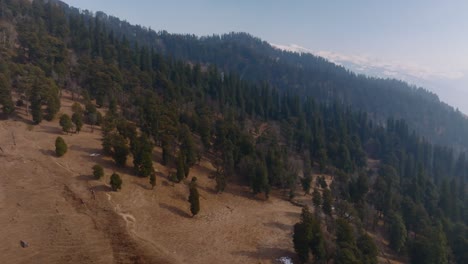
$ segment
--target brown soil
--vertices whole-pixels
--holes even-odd
[[[125,169],[116,168],[110,159],[102,155],[99,128],[92,133],[90,127],[85,126],[80,134],[66,135],[62,133],[57,120],[32,127],[23,109],[18,109],[19,114],[14,120],[0,121],[0,238],[0,258],[2,263],[205,263],[276,263],[277,258],[285,256],[293,257],[292,238],[292,225],[299,220],[300,208],[280,198],[280,194],[276,193],[266,201],[253,197],[245,187],[231,184],[223,194],[214,193],[214,180],[207,178],[212,168],[210,163],[205,160],[191,170],[190,176],[198,176],[201,199],[201,210],[199,215],[191,218],[188,201],[188,188],[186,184],[171,184],[166,178],[167,170],[155,160],[155,166],[159,171],[156,188],[151,191],[149,180],[133,176],[130,161]],[[114,170],[123,176],[123,189],[118,192],[111,192],[108,184],[109,176]],[[62,159],[54,156],[54,143],[56,136],[62,136],[68,144],[68,152]],[[91,167],[97,163],[104,167],[106,176],[98,181],[91,177]],[[67,97],[62,100],[62,112],[70,113],[71,100]],[[28,242],[30,246],[23,249],[20,245],[21,240]],[[100,155],[90,156],[93,152]]]

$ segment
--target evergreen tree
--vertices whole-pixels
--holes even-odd
[[[128,148],[126,139],[122,136],[119,134],[111,133],[109,134],[104,136],[103,141],[103,147],[105,152],[111,154],[114,160],[118,166],[124,167],[126,164],[127,157],[129,153],[129,148]]]
[[[182,153],[180,153],[178,158],[177,159],[177,168],[176,166],[177,171],[176,174],[178,182],[180,182],[184,179],[186,174],[185,171],[184,162],[184,158]]]
[[[252,190],[255,195],[259,193],[264,192],[268,199],[268,195],[270,187],[268,181],[267,170],[264,163],[261,161],[256,161],[253,165],[254,167],[252,168],[251,175],[251,186]]]
[[[84,110],[80,103],[76,102],[74,102],[71,108],[73,113],[76,114],[74,113],[82,115],[84,114]]]
[[[154,172],[152,172],[149,177],[150,183],[152,187],[153,190],[156,185],[156,176]]]
[[[308,237],[306,224],[299,222],[294,225],[293,242],[295,251],[297,254],[302,263],[306,263],[309,259],[309,237]]]
[[[357,179],[350,181],[349,186],[349,193],[350,197],[353,202],[358,203],[363,201],[366,195],[369,190],[369,185],[367,177],[364,173],[360,173]]]
[[[81,113],[80,112],[77,112],[73,113],[71,120],[74,124],[75,126],[75,130],[78,134],[80,132],[83,125],[83,118]]]
[[[301,180],[302,187],[305,194],[309,194],[311,186],[312,178],[312,172],[311,163],[309,155],[306,155],[303,161],[303,177]]]
[[[199,212],[200,208],[199,195],[197,187],[197,178],[195,177],[193,177],[189,187],[189,197],[188,199],[190,203],[190,210],[193,216],[197,215]]]
[[[323,176],[318,176],[316,180],[316,185],[324,189],[328,187],[327,182],[326,184],[325,177]]]
[[[62,137],[57,137],[55,143],[55,152],[58,157],[62,157],[67,151],[68,148],[67,145]]]
[[[110,183],[112,190],[116,192],[117,191],[121,189],[122,184],[122,180],[119,174],[118,174],[114,172],[111,176],[110,179]]]
[[[357,264],[361,263],[359,256],[359,250],[357,247],[353,229],[351,225],[342,219],[336,219],[336,238],[337,250],[335,258],[335,263],[344,264]]]
[[[102,167],[103,166],[101,166],[97,164],[92,167],[93,171],[93,175],[97,180],[101,179],[104,175],[104,171]]]
[[[395,213],[391,216],[389,233],[390,237],[390,247],[394,250],[398,252],[402,251],[401,250],[404,246],[406,242],[407,235],[407,231],[404,223],[401,216]]]
[[[67,114],[63,114],[60,118],[60,122],[59,120],[60,125],[62,128],[63,132],[69,133],[73,126],[72,120],[70,118]]]
[[[322,209],[325,214],[330,215],[332,214],[332,202],[333,204],[332,198],[333,200],[331,192],[329,189],[324,189],[322,193]]]
[[[378,249],[374,241],[369,235],[364,233],[358,238],[357,242],[357,246],[361,253],[361,258],[360,256],[361,262],[363,264],[377,264],[378,262],[377,255],[378,257]]]
[[[226,187],[226,178],[224,172],[220,171],[216,171],[218,172],[215,172],[216,190],[217,193],[225,192],[224,191]]]
[[[143,177],[147,177],[152,175],[154,172],[152,157],[151,153],[147,152],[144,152],[142,155],[141,166],[140,164],[139,171],[139,175]]]
[[[194,165],[196,161],[195,147],[189,127],[187,125],[183,124],[181,127],[180,132],[180,140],[181,144],[180,148],[184,155],[183,155],[185,159],[185,163],[190,167]]]
[[[150,175],[154,169],[153,170],[152,157],[152,153],[153,145],[145,134],[137,138],[131,131],[130,134],[130,145],[131,151],[133,155],[133,162],[137,175],[144,177],[146,177]]]
[[[317,210],[318,209],[319,209],[322,203],[322,198],[320,193],[318,189],[316,188],[315,187],[312,195],[312,199],[313,203]]]
[[[30,98],[31,106],[31,110],[32,118],[34,123],[37,124],[41,123],[43,119],[42,105],[41,96],[39,93],[39,89],[37,87],[33,87]]]
[[[11,95],[10,86],[10,82],[4,74],[0,73],[0,105],[4,114],[11,114],[15,110],[13,101]]]
[[[306,205],[302,210],[301,217],[301,221],[294,226],[293,241],[294,246],[295,250],[299,257],[302,262],[307,262],[309,258],[309,253],[313,254],[314,258],[317,262],[321,262],[326,259],[325,240],[321,228],[320,224],[320,220],[315,217],[310,213],[309,209]]]
[[[311,186],[312,177],[310,176],[306,176],[301,179],[301,183],[303,190],[306,193],[304,194],[309,194]]]

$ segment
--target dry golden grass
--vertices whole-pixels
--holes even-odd
[[[18,109],[19,114],[14,120],[0,121],[0,146],[5,151],[0,153],[0,237],[0,255],[3,263],[253,263],[276,263],[275,259],[284,256],[294,257],[292,245],[292,225],[299,220],[300,208],[273,195],[268,201],[252,197],[246,187],[231,184],[223,194],[214,193],[214,181],[207,176],[213,169],[209,161],[204,160],[192,169],[189,177],[198,176],[201,199],[201,213],[193,218],[189,215],[188,189],[186,184],[171,184],[166,180],[167,170],[155,160],[155,166],[160,172],[155,190],[150,190],[149,179],[132,176],[132,168],[117,168],[110,159],[102,155],[99,128],[92,133],[90,127],[85,126],[80,134],[63,135],[57,121],[43,122],[33,129],[24,109]],[[60,134],[68,144],[68,151],[62,159],[54,156],[54,140]],[[116,170],[123,178],[122,192],[110,192],[109,177]],[[91,167],[97,163],[104,167],[106,176],[99,181],[93,180]],[[64,93],[61,112],[70,114],[72,102],[68,94]],[[20,248],[20,239],[30,243],[29,248]],[[12,142],[12,134],[15,138],[16,146]]]

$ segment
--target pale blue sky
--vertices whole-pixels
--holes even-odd
[[[455,90],[463,91],[468,97],[468,1],[464,0],[453,1],[431,0],[395,0],[389,1],[367,0],[342,1],[332,0],[289,0],[240,0],[232,1],[210,0],[173,0],[159,1],[141,0],[137,1],[109,0],[65,0],[69,5],[93,11],[102,11],[133,23],[149,27],[155,30],[166,30],[172,33],[189,33],[199,35],[223,34],[232,31],[241,31],[250,33],[272,43],[286,45],[294,44],[311,50],[316,53],[327,54],[331,52],[335,56],[353,61],[359,60],[361,64],[375,66],[376,61],[395,72],[395,76],[399,77],[398,73],[410,71],[418,78],[437,83],[437,91],[444,100],[468,112],[468,98],[460,103],[460,96],[449,96],[443,91],[450,89],[450,95]]]

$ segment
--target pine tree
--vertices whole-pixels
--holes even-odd
[[[389,231],[390,239],[390,247],[397,252],[401,252],[400,251],[404,246],[406,242],[407,235],[407,231],[404,223],[400,215],[395,213],[390,217],[390,227]]]
[[[0,73],[0,105],[4,114],[12,114],[15,109],[13,101],[11,95],[10,86],[10,82],[6,77],[4,74]]]
[[[318,189],[316,188],[315,187],[312,195],[312,199],[314,206],[318,209],[319,209],[322,203],[322,198],[320,193]]]
[[[66,132],[68,134],[73,126],[72,120],[70,118],[67,114],[63,114],[60,118],[60,122],[59,120],[60,125],[62,128],[63,132]]]
[[[150,181],[150,183],[152,187],[153,190],[156,185],[156,176],[154,172],[153,171],[150,175],[149,179]]]
[[[60,157],[64,155],[67,151],[67,145],[62,137],[57,137],[55,143],[55,151],[57,156]]]
[[[118,166],[124,167],[126,164],[127,157],[129,153],[129,149],[127,145],[127,142],[125,138],[119,134],[108,134],[110,135],[104,137],[103,140],[103,145],[104,149],[108,148],[108,151],[109,149],[114,160]]]
[[[318,218],[314,217],[307,206],[302,208],[301,217],[301,221],[294,226],[293,242],[295,250],[298,255],[300,259],[303,263],[307,262],[309,258],[309,252],[313,254],[315,260],[319,262],[323,261],[326,257],[325,244],[325,240],[321,229],[320,222]]]
[[[102,167],[103,166],[101,166],[97,164],[92,167],[93,171],[93,175],[97,180],[101,179],[104,175],[104,171]]]
[[[359,259],[359,249],[357,248],[356,241],[353,228],[349,223],[342,219],[336,219],[336,240],[337,248],[335,260],[335,263],[344,264],[358,264],[363,263]]]
[[[184,123],[181,127],[180,132],[180,136],[179,136],[181,144],[180,148],[184,155],[183,155],[185,159],[185,163],[190,167],[194,165],[196,161],[195,146],[193,142],[193,140],[189,127],[186,125]]]
[[[226,185],[226,178],[224,172],[218,171],[219,172],[215,172],[216,190],[217,194],[218,193],[224,192]]]
[[[176,174],[178,182],[180,182],[185,178],[186,172],[185,174],[184,158],[182,154],[179,154],[179,157],[177,158],[177,162],[176,166],[177,170]]]
[[[145,134],[137,138],[132,136],[130,140],[130,148],[133,155],[133,163],[137,174],[142,177],[146,177],[150,175],[154,170],[152,160],[152,153],[153,145]]]
[[[312,170],[311,161],[309,156],[306,152],[306,154],[303,160],[303,178],[301,181],[302,186],[305,193],[305,194],[309,194],[312,182]]]
[[[30,99],[31,107],[31,112],[33,121],[35,124],[39,124],[43,120],[42,103],[40,92],[38,87],[33,87],[31,93]]]
[[[378,249],[374,241],[368,234],[364,233],[358,238],[357,242],[357,246],[361,253],[361,263],[364,264],[377,264],[378,262]]]
[[[111,176],[110,179],[110,183],[112,190],[116,192],[117,191],[121,189],[122,184],[122,180],[119,174],[118,174],[114,172]]]
[[[71,109],[72,107],[72,112],[74,113],[83,115],[84,111],[84,110],[80,103],[76,102],[75,103],[74,102],[72,106]]]
[[[328,189],[324,189],[322,195],[322,209],[325,214],[330,215],[332,214],[332,195],[330,190]]]
[[[152,157],[151,153],[147,152],[144,152],[142,155],[141,165],[139,167],[139,175],[142,177],[147,177],[153,174],[154,174],[154,170],[153,166]]]
[[[195,177],[193,177],[189,187],[189,193],[190,191],[189,198],[190,206],[190,210],[193,216],[197,215],[199,212],[200,208],[199,195],[197,187],[197,178]]]
[[[302,263],[306,263],[309,259],[309,240],[307,231],[307,227],[305,223],[299,222],[301,223],[297,223],[294,225],[293,242],[295,251],[297,254]]]
[[[71,120],[74,124],[75,126],[75,130],[78,134],[80,132],[83,125],[83,118],[81,113],[73,113]]]

